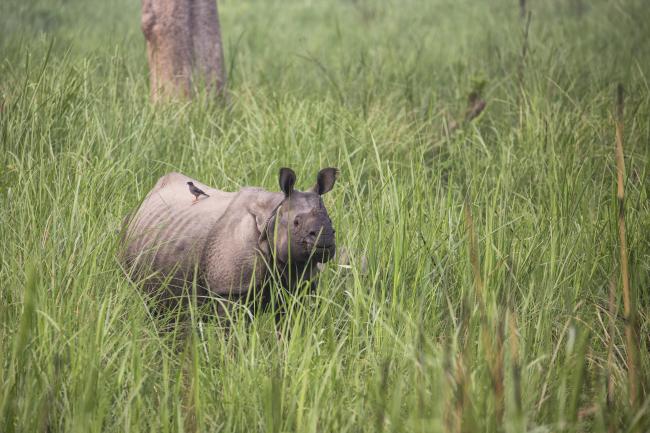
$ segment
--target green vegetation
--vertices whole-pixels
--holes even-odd
[[[0,16],[0,432],[173,432],[177,431],[418,432],[650,431],[650,291],[650,26],[650,11],[645,0],[529,1],[532,14],[527,38],[517,0],[299,1],[220,1],[230,94],[227,108],[205,99],[154,107],[149,104],[145,46],[139,27],[139,2],[87,0],[2,0]],[[124,278],[116,258],[120,223],[161,175],[175,169],[227,191],[254,184],[276,190],[278,167],[294,167],[300,189],[312,184],[315,171],[330,164],[342,168],[340,180],[325,200],[350,264],[328,264],[316,295],[286,295],[294,308],[281,324],[285,337],[277,338],[272,312],[239,321],[227,334],[205,315],[192,314],[186,325],[170,329],[164,319],[151,317],[138,289]],[[637,320],[624,320],[615,158],[615,84],[624,84],[625,218],[632,306]],[[472,122],[462,123],[469,93],[479,89],[488,108]],[[626,323],[635,331],[636,368],[627,369]],[[629,373],[636,375],[637,400],[629,402]]]

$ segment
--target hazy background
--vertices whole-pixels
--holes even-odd
[[[650,216],[648,169],[650,146],[650,11],[645,0],[528,1],[532,16],[527,40],[517,1],[220,1],[219,6],[230,94],[226,105],[205,99],[151,106],[138,1],[1,1],[0,8],[0,431],[149,431],[452,432],[648,431],[647,400],[629,404],[621,284],[614,153],[614,96],[617,82],[625,86],[626,217],[633,305],[639,313],[639,387],[648,391],[649,352]],[[282,165],[295,168],[301,190],[312,185],[319,167],[339,166],[342,176],[325,200],[347,259],[327,264],[317,294],[285,294],[293,309],[279,327],[292,338],[278,338],[272,312],[240,321],[226,334],[214,320],[193,313],[184,326],[165,328],[165,318],[152,318],[137,287],[125,279],[118,261],[120,224],[164,172],[179,171],[226,191],[253,184],[277,191],[277,171]],[[470,92],[478,92],[488,106],[477,119],[463,123]]]

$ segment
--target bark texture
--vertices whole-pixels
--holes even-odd
[[[204,86],[217,93],[222,92],[225,84],[225,74],[223,64],[223,53],[216,0],[142,0],[141,27],[146,40],[150,75],[151,94],[152,100],[156,101],[169,96],[176,97],[180,96],[191,97],[194,90]]]

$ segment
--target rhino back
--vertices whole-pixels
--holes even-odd
[[[171,173],[160,178],[154,187],[145,198],[134,217],[130,220],[126,233],[126,264],[141,273],[157,273],[162,277],[176,276],[180,279],[184,279],[193,272],[198,264],[208,234],[213,226],[223,215],[236,193],[219,191],[179,173]],[[189,192],[187,181],[193,181],[195,185],[207,193],[211,197],[202,197],[198,202],[193,203],[194,196]]]

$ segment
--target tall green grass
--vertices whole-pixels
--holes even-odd
[[[650,191],[648,164],[650,156],[650,13],[644,0],[526,2],[532,16],[527,38],[517,1],[311,1],[219,2],[229,81],[227,106],[204,99],[153,107],[149,104],[146,59],[137,2],[6,0],[0,6],[0,244],[0,432],[186,431],[415,432],[577,432],[650,431],[649,383]],[[319,167],[340,166],[341,178],[325,201],[348,259],[326,265],[317,293],[286,294],[291,309],[277,329],[272,311],[240,320],[228,331],[196,310],[177,327],[151,314],[137,287],[126,280],[117,261],[120,223],[162,174],[176,169],[226,191],[254,184],[275,190],[279,166],[294,167],[300,189],[311,185]],[[615,86],[625,85],[625,216],[630,292],[638,330],[637,400],[630,404],[619,244],[615,149]],[[451,131],[451,120],[462,121],[469,92],[480,88],[488,106],[482,116]]]

